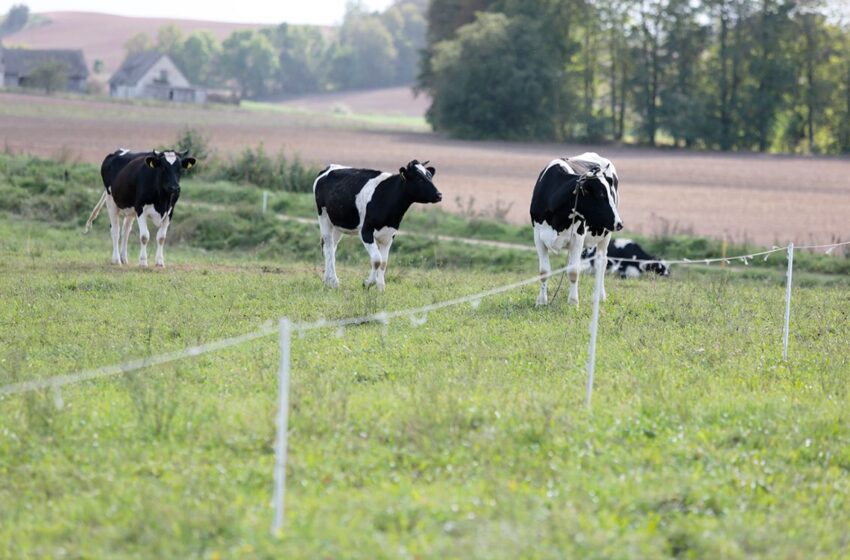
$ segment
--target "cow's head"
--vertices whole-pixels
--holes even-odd
[[[179,195],[180,191],[180,186],[179,182],[183,172],[193,167],[196,163],[196,159],[192,157],[187,157],[188,151],[183,152],[169,151],[160,152],[155,150],[145,157],[145,165],[154,170],[157,174],[158,179],[157,183],[159,188],[166,193],[173,196]]]
[[[645,272],[652,272],[660,276],[665,277],[670,277],[670,267],[666,262],[662,261],[657,262],[645,263],[641,265],[641,269]]]
[[[593,230],[603,229],[610,232],[623,230],[623,223],[618,212],[618,197],[616,181],[616,177],[608,177],[599,166],[594,166],[577,180],[577,210],[585,219],[589,228]]]
[[[442,199],[442,195],[433,183],[433,178],[436,172],[435,167],[426,167],[429,162],[421,163],[414,159],[405,167],[400,168],[399,173],[401,177],[403,188],[407,189],[410,196],[414,202],[425,203],[439,203]]]

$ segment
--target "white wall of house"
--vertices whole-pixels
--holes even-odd
[[[150,68],[136,84],[114,86],[111,91],[112,97],[125,98],[149,98],[189,103],[204,103],[206,99],[206,93],[203,89],[193,87],[169,57],[163,56]]]
[[[146,86],[154,84],[161,85],[158,81],[162,77],[164,72],[168,85],[178,88],[188,88],[192,87],[186,78],[169,57],[163,56],[157,61],[139,81],[138,86],[143,90]]]

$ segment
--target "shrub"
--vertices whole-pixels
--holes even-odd
[[[303,164],[297,156],[291,159],[282,152],[273,157],[268,155],[262,143],[256,148],[246,148],[234,159],[224,162],[217,162],[210,166],[210,174],[213,179],[253,184],[259,187],[273,191],[298,192],[311,192],[313,181],[319,170]]]

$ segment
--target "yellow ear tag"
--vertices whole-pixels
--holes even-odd
[[[152,169],[156,168],[155,167],[155,165],[153,161],[148,161],[148,166]]]
[[[193,166],[194,165],[190,162],[187,162],[187,166],[186,168],[187,170],[192,168]]]

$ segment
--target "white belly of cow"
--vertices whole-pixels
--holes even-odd
[[[143,207],[143,215],[151,218],[154,224],[158,227],[161,225],[163,218],[155,209],[153,205],[147,205]]]
[[[375,231],[374,235],[375,239],[382,244],[390,243],[398,231],[394,228],[388,227],[384,227],[379,230]]]
[[[539,238],[550,251],[557,252],[568,246],[571,237],[577,226],[575,224],[566,230],[559,232],[553,228],[545,221],[541,224],[534,223],[534,228]]]

